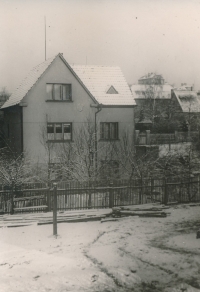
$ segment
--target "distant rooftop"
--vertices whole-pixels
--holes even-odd
[[[185,112],[200,112],[200,97],[197,93],[196,91],[191,91],[181,90],[183,91],[178,90],[174,90],[174,92],[181,107],[184,113]]]
[[[145,75],[140,78],[139,79],[139,80],[143,80],[156,78],[163,79],[162,75],[158,74],[151,72],[153,73],[149,73]]]

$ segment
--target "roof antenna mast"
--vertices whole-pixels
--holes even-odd
[[[44,17],[45,27],[45,62],[46,60],[46,16]]]

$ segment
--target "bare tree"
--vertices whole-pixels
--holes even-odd
[[[55,143],[52,143],[48,141],[47,126],[41,126],[40,129],[40,134],[39,132],[40,138],[40,142],[43,146],[45,150],[47,158],[47,165],[46,163],[44,170],[42,167],[41,170],[40,175],[44,180],[48,182],[48,185],[50,185],[51,179],[51,166],[53,162],[53,158],[55,147]]]
[[[102,142],[98,142],[98,147],[95,147],[95,143],[96,135],[94,123],[89,117],[79,128],[75,130],[74,135],[73,142],[67,143],[60,143],[58,155],[60,162],[63,175],[66,179],[73,179],[79,181],[92,181],[100,177],[103,169],[106,166],[100,162],[105,161],[109,161],[113,159],[114,149],[114,142],[108,142],[104,143]],[[96,162],[96,157],[98,157]]]
[[[10,94],[6,89],[6,87],[2,87],[2,89],[0,91],[0,102],[4,102],[8,100],[10,96]]]
[[[10,188],[12,185],[16,188],[27,182],[29,182],[35,180],[36,178],[35,173],[34,175],[33,170],[31,162],[24,153],[20,154],[18,154],[8,147],[7,147],[0,149],[0,180],[2,184],[7,186]]]

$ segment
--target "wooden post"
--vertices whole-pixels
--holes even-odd
[[[91,188],[90,179],[89,181],[89,189],[88,202],[88,209],[92,208],[91,207],[92,201],[91,192]]]
[[[113,183],[111,180],[109,187],[109,208],[112,208],[114,205],[114,201],[113,198],[114,200],[113,195]]]
[[[14,213],[14,200],[13,202],[14,198],[14,178],[12,178],[11,193],[11,205],[10,214],[13,215]]]
[[[139,204],[142,204],[143,192],[143,177],[141,174],[141,185],[139,199]]]
[[[53,212],[53,235],[56,236],[57,236],[57,183],[54,183],[53,186],[54,193],[54,197]]]
[[[167,183],[166,178],[164,178],[164,204],[167,205],[168,203],[168,196]]]
[[[154,188],[154,178],[151,178],[151,197],[152,199]]]
[[[48,209],[46,210],[51,211],[50,206],[50,200],[51,196],[50,187],[48,187],[47,194],[47,203]]]

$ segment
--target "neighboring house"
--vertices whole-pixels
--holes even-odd
[[[174,88],[174,90],[185,91],[193,91],[194,89],[194,84],[181,83],[181,86],[179,87]]]
[[[171,85],[167,84],[161,75],[151,73],[140,78],[137,85],[132,85],[131,87],[137,106],[135,113],[135,123],[136,133],[135,137],[136,151],[139,154],[143,155],[151,151],[157,152],[158,156],[162,156],[167,154],[178,153],[182,154],[187,152],[188,148],[191,147],[191,142],[198,143],[200,120],[200,96],[198,92],[193,91],[193,86],[182,83],[180,88],[173,89]]]
[[[171,98],[171,92],[172,86],[166,83],[162,76],[154,73],[150,73],[138,79],[138,84],[131,85],[131,90],[135,99],[137,106],[135,113],[136,123],[140,118],[140,113],[143,109],[145,118],[150,119],[154,116],[160,115],[163,116],[165,115],[165,110],[168,106]]]
[[[200,96],[199,92],[195,91],[188,90],[181,88],[181,90],[172,90],[172,96],[171,101],[173,106],[174,112],[175,117],[176,115],[176,119],[185,124],[188,128],[182,130],[189,131],[187,130],[194,131],[199,131],[200,121]]]
[[[18,153],[25,152],[35,162],[43,163],[48,161],[48,156],[45,150],[45,144],[49,143],[58,145],[64,143],[72,143],[78,128],[86,122],[88,117],[96,124],[97,130],[97,142],[100,143],[110,141],[120,141],[124,133],[128,131],[131,139],[134,137],[134,111],[135,103],[130,89],[119,67],[91,66],[85,66],[69,65],[64,58],[62,54],[58,55],[35,67],[24,80],[2,107],[4,113],[5,127],[5,131],[7,139]]]
[[[159,155],[163,155],[173,148],[178,152],[186,148],[191,147],[192,144],[195,145],[199,144],[200,131],[200,93],[196,91],[188,90],[182,87],[179,89],[173,89],[171,93],[170,107],[171,111],[171,116],[169,122],[172,123],[173,128],[173,132],[169,133],[153,133],[149,130],[150,128],[150,122],[145,124],[145,121],[136,124],[136,128],[144,124],[146,127],[146,131],[136,130],[136,148],[137,149],[138,147],[144,149],[143,153],[146,151],[146,147],[152,147],[157,145],[159,149]]]
[[[163,85],[165,83],[164,79],[161,75],[154,73],[148,73],[147,75],[143,76],[138,80],[138,84],[149,85],[155,84],[158,85]]]

